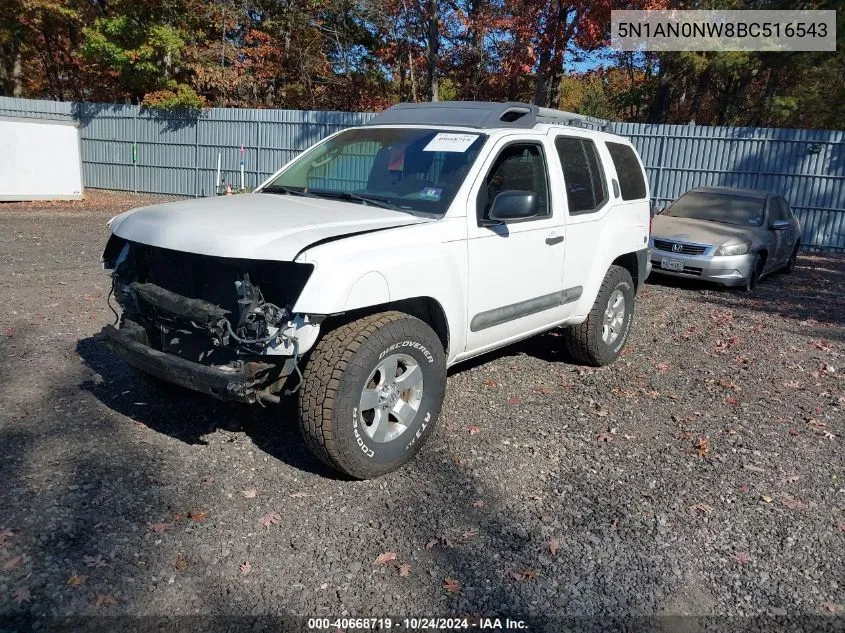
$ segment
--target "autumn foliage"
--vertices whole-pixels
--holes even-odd
[[[0,94],[63,100],[133,103],[155,108],[243,107],[373,111],[399,101],[448,100],[520,100],[620,120],[663,122],[838,127],[845,121],[845,83],[828,81],[845,73],[845,46],[836,53],[774,55],[759,53],[611,53],[607,47],[612,9],[708,8],[709,3],[690,5],[684,0],[299,0],[295,2],[214,0],[113,0],[8,0],[0,17]],[[731,0],[729,8],[777,8],[773,1]],[[834,0],[811,0],[812,8],[832,8]]]

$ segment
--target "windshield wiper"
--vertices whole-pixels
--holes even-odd
[[[295,195],[299,196],[310,197],[310,193],[302,189],[297,189],[280,185],[270,185],[260,190],[258,193],[283,193],[289,195]]]
[[[353,200],[387,209],[396,210],[401,210],[396,206],[388,202],[382,198],[345,191],[329,191],[321,190],[319,191],[311,191],[308,193],[318,196],[322,196],[347,200]]]

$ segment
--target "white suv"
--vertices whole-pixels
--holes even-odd
[[[307,444],[323,461],[355,478],[371,478],[396,469],[412,457],[432,433],[442,405],[448,366],[538,333],[564,325],[566,347],[576,361],[601,366],[617,358],[630,332],[636,293],[648,273],[649,197],[641,161],[627,139],[583,128],[579,116],[517,103],[454,102],[396,105],[363,125],[328,137],[291,161],[251,194],[183,201],[136,209],[114,218],[102,261],[113,273],[113,292],[123,311],[118,323],[103,329],[110,347],[144,373],[228,400],[277,403],[281,394],[298,392],[300,426]]]

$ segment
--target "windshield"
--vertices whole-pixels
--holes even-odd
[[[749,226],[761,226],[763,222],[764,206],[764,199],[739,195],[708,192],[689,192],[681,197],[666,210],[663,215],[674,217],[704,220],[734,225]]]
[[[481,134],[414,128],[372,128],[349,129],[298,157],[285,171],[263,188],[263,192],[336,198],[403,211],[440,215],[445,213],[487,137]]]

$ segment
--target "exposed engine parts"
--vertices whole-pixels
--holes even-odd
[[[290,312],[312,269],[310,265],[288,262],[272,262],[225,259],[172,251],[127,242],[113,236],[104,256],[105,267],[113,269],[113,294],[123,310],[121,324],[130,324],[145,331],[144,338],[152,348],[179,356],[187,360],[219,368],[237,368],[254,361],[276,363],[278,372],[266,372],[267,380],[277,391],[283,389],[279,379],[298,372],[298,357],[313,345],[319,335],[319,324],[307,316]],[[268,397],[269,392],[264,392],[259,399]]]

